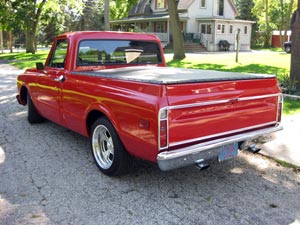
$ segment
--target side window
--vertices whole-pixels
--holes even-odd
[[[54,51],[53,50],[52,55],[50,61],[49,61],[47,66],[57,68],[64,68],[65,61],[66,57],[68,44],[67,39],[61,39],[57,40]]]

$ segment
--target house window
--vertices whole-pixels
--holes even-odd
[[[225,25],[223,24],[218,24],[217,27],[217,34],[224,34],[225,32]]]
[[[200,0],[200,8],[206,8],[206,0]]]
[[[165,7],[165,0],[156,0],[156,8],[159,9],[164,9]]]
[[[218,4],[217,8],[218,10],[217,15],[220,16],[224,16],[224,0],[218,0],[217,3]]]
[[[248,26],[244,26],[244,34],[247,35],[248,33]]]
[[[233,34],[233,25],[229,25],[229,33],[232,34]]]
[[[212,32],[212,25],[210,24],[200,24],[200,33],[209,34],[213,33]]]
[[[156,22],[155,25],[155,32],[160,33],[166,33],[167,31],[167,29],[166,22]]]

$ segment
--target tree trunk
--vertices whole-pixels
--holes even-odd
[[[28,30],[25,32],[26,42],[25,41],[26,49],[26,53],[30,53],[35,54],[36,49],[35,46],[35,32],[32,31],[32,30]]]
[[[13,45],[12,47],[13,43],[13,36],[12,31],[9,31],[9,45],[10,53],[13,53]]]
[[[173,59],[184,59],[185,57],[185,53],[183,37],[182,32],[180,26],[180,22],[177,9],[177,5],[175,0],[167,0],[168,5],[168,9],[170,18],[170,22],[173,38],[173,44],[174,54]]]
[[[30,14],[32,18],[33,19],[29,20],[28,21],[26,24],[25,36],[26,40],[25,42],[26,48],[26,53],[30,53],[35,54],[36,50],[36,33],[40,17],[44,4],[45,6],[46,0],[42,0],[40,3],[40,0],[37,9],[34,7],[32,12]],[[35,1],[34,5],[36,5],[36,0]]]
[[[265,0],[265,5],[266,9],[265,14],[266,30],[265,38],[264,43],[264,47],[269,47],[270,45],[270,38],[269,23],[269,18],[268,14],[269,8],[269,0]]]
[[[0,30],[0,43],[1,53],[3,53],[3,32],[4,31]]]
[[[281,44],[281,46],[283,46],[283,42],[285,42],[287,37],[287,32],[290,27],[289,20],[290,22],[292,10],[294,4],[294,0],[291,0],[289,4],[289,5],[286,17],[286,21],[284,25],[284,32]]]
[[[300,90],[300,24],[299,15],[300,7],[299,9],[300,4],[300,0],[298,0],[298,7],[296,11],[295,11],[291,20],[291,28],[292,32],[291,37],[292,44],[291,53],[291,59],[290,74],[290,78],[291,82],[295,82],[296,85],[298,90]]]

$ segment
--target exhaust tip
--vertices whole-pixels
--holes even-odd
[[[239,149],[248,151],[249,152],[254,153],[254,154],[259,152],[262,149],[257,147],[256,148],[256,143],[247,141],[245,141],[241,143],[240,142]]]
[[[247,150],[248,151],[255,154],[259,152],[261,149],[262,148],[258,148],[254,145],[252,145],[248,147]]]
[[[195,163],[196,168],[200,170],[201,171],[208,169],[210,166],[208,163],[202,162],[198,162],[200,163]]]

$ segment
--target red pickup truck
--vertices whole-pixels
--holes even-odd
[[[72,32],[56,37],[45,64],[38,62],[36,68],[27,70],[17,78],[18,93],[17,98],[19,103],[28,107],[28,123],[42,122],[45,118],[90,138],[91,150],[96,163],[100,170],[107,175],[116,175],[128,171],[134,157],[157,163],[160,169],[164,171],[194,164],[200,168],[208,168],[210,160],[225,160],[236,156],[239,150],[248,150],[255,152],[260,149],[256,146],[271,139],[274,132],[282,129],[281,118],[283,98],[275,76],[172,68],[167,68],[160,42],[156,36],[146,34],[111,32]]]

